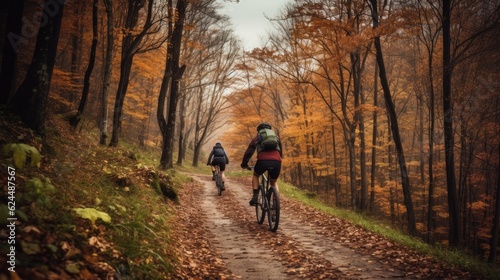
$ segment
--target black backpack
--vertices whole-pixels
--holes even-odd
[[[214,146],[213,149],[213,153],[214,157],[224,157],[225,155],[224,148],[223,150],[222,146]]]

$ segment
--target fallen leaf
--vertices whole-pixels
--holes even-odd
[[[34,255],[40,252],[40,248],[39,244],[35,243],[29,243],[21,240],[20,242],[22,250],[27,254],[30,255]]]
[[[70,263],[68,264],[67,264],[65,268],[67,272],[68,272],[72,274],[79,274],[80,272],[80,271],[79,267],[77,263]]]

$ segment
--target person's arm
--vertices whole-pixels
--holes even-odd
[[[213,156],[214,152],[213,148],[208,158],[207,165],[210,165],[212,156]]]
[[[226,164],[229,164],[229,158],[225,150],[224,151],[223,149],[224,153]]]
[[[283,146],[281,145],[281,141],[278,137],[278,144],[280,157],[283,158]]]
[[[252,156],[255,151],[256,147],[257,137],[253,139],[252,140],[244,154],[241,165],[242,168],[248,167],[248,163]]]

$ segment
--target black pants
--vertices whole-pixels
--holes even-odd
[[[211,163],[212,167],[213,166],[219,165],[221,171],[225,171],[226,166],[225,159],[224,157],[214,157]]]
[[[276,160],[257,160],[257,161],[254,167],[254,174],[258,176],[259,176],[269,169],[269,175],[270,179],[276,180],[279,177],[281,169],[281,162]]]

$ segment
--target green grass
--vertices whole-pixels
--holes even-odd
[[[118,250],[127,261],[113,264],[122,276],[132,276],[136,278],[153,279],[160,275],[164,276],[173,269],[170,261],[165,261],[167,253],[162,246],[157,246],[159,240],[168,242],[170,229],[166,219],[170,214],[164,200],[152,188],[140,189],[131,188],[128,192],[118,188],[109,181],[107,175],[96,178],[95,184],[87,185],[83,192],[74,192],[74,197],[78,199],[83,206],[94,208],[107,213],[111,216],[112,222],[103,224],[109,229],[107,239],[117,245],[112,248]],[[113,254],[106,250],[105,254]],[[76,189],[83,189],[82,185]]]
[[[146,185],[136,186],[132,185],[128,188],[117,187],[113,181],[113,176],[122,175],[138,180],[143,176],[135,173],[145,166],[168,175],[173,183],[175,189],[179,189],[183,183],[192,179],[174,170],[160,171],[157,168],[159,164],[159,151],[155,148],[142,149],[124,142],[114,149],[106,146],[94,146],[80,155],[78,167],[74,166],[74,160],[61,160],[67,157],[72,153],[54,153],[58,160],[54,166],[57,179],[53,181],[58,191],[56,196],[59,207],[53,210],[52,216],[59,217],[56,223],[61,225],[61,219],[64,218],[64,227],[60,227],[54,235],[62,239],[66,235],[76,242],[75,247],[86,247],[91,236],[100,236],[102,242],[112,245],[98,253],[126,279],[165,279],[169,273],[173,270],[174,264],[169,246],[158,246],[158,244],[166,244],[171,243],[168,219],[172,216],[172,209],[165,201],[162,195],[157,193],[152,186]],[[94,228],[89,221],[78,216],[71,210],[78,207],[93,208],[111,215],[111,222],[107,223],[97,220]],[[46,223],[48,219],[44,216],[36,219]],[[59,136],[53,136],[57,144]]]
[[[123,251],[128,260],[128,269],[133,272],[135,278],[153,279],[161,276],[165,276],[174,268],[167,257],[168,255],[166,249],[162,246],[158,246],[158,242],[168,242],[170,229],[167,222],[167,218],[170,214],[163,200],[152,190],[148,190],[140,194],[147,199],[148,203],[136,196],[117,196],[110,201],[109,205],[111,213],[114,217],[114,221],[110,226],[113,230],[113,240]]]

